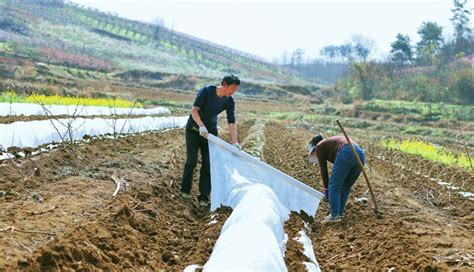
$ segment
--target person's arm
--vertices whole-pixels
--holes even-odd
[[[200,107],[194,106],[193,106],[191,110],[191,115],[193,119],[199,126],[200,127],[205,127],[205,125],[203,123],[199,114]]]
[[[200,127],[205,127],[205,126],[199,114],[199,111],[202,106],[206,103],[208,96],[208,90],[207,86],[206,86],[199,90],[197,94],[191,110],[191,115],[193,119],[198,125]]]
[[[240,148],[240,145],[238,145],[237,130],[235,114],[235,102],[233,98],[231,96],[226,109],[228,124],[229,122],[229,130],[232,144],[237,144]]]
[[[329,179],[327,165],[327,161],[326,161],[321,162],[320,160],[319,164],[320,166],[321,176],[323,183],[324,188],[327,189],[328,187],[328,181]]]
[[[328,187],[329,178],[327,164],[327,150],[324,149],[322,144],[321,146],[321,144],[316,147],[316,149],[318,161],[320,168],[321,176],[323,183],[324,188],[327,189]]]
[[[237,132],[237,127],[235,123],[229,123],[229,130],[231,139],[231,143],[234,144],[238,143]]]

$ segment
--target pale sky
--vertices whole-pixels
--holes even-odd
[[[417,31],[422,22],[431,21],[443,26],[443,35],[452,36],[453,30],[450,19],[452,15],[451,9],[453,5],[452,0],[392,0],[299,0],[294,1],[284,0],[260,0],[256,1],[242,0],[238,1],[222,0],[218,1],[182,0],[169,1],[165,0],[71,0],[77,3],[116,13],[123,17],[149,22],[158,17],[162,18],[167,27],[216,43],[264,57],[269,60],[280,58],[285,50],[289,52],[301,47],[307,56],[317,56],[321,48],[327,45],[339,45],[349,41],[353,34],[360,34],[374,40],[376,45],[376,56],[388,55],[390,48],[390,43],[394,41],[397,33],[409,34],[413,46],[419,39]],[[468,0],[467,6],[471,8],[472,0]]]

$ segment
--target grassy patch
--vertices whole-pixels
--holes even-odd
[[[143,104],[139,102],[135,103],[134,102],[122,99],[110,98],[95,98],[73,97],[66,97],[55,95],[49,96],[38,94],[33,94],[25,97],[17,96],[16,93],[9,91],[0,94],[0,102],[15,103],[31,103],[49,105],[69,105],[92,106],[114,107],[119,108],[129,108],[133,107],[138,108],[143,108]]]
[[[183,103],[172,100],[148,100],[150,101],[145,101],[144,104],[147,105],[160,106],[167,107],[186,108],[191,108],[191,104],[187,103]]]
[[[468,157],[466,154],[455,155],[443,149],[442,147],[436,146],[433,144],[424,142],[417,139],[412,139],[406,140],[400,142],[396,140],[389,140],[381,142],[382,146],[386,148],[399,150],[403,152],[415,155],[421,156],[426,159],[442,163],[450,166],[454,165],[462,168],[467,169],[472,171]]]
[[[370,101],[366,101],[356,108],[360,110],[379,112],[385,112],[393,114],[399,114],[418,115],[427,120],[435,121],[441,119],[473,121],[474,119],[474,106],[458,105],[439,103],[411,102],[407,101],[389,100],[390,101],[382,100],[374,100]]]
[[[11,48],[10,48],[8,43],[6,42],[0,42],[0,51],[11,51]]]
[[[452,130],[421,125],[409,125],[392,122],[382,122],[368,121],[360,118],[346,117],[335,115],[320,113],[296,112],[269,112],[264,115],[269,120],[274,120],[288,122],[293,122],[309,127],[315,130],[324,132],[330,135],[339,134],[340,130],[336,123],[336,120],[340,120],[344,127],[355,129],[383,131],[387,136],[394,135],[409,135],[412,137],[425,137],[442,141],[445,143],[453,143],[458,137],[457,132]],[[474,133],[471,131],[464,131],[464,138],[468,145],[474,141]]]
[[[290,121],[302,120],[304,116],[303,113],[295,112],[271,112],[267,115],[270,119],[283,120],[292,120]]]

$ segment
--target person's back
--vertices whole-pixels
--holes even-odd
[[[353,185],[356,181],[360,174],[361,170],[345,136],[333,136],[323,140],[322,135],[318,134],[310,142],[307,148],[309,153],[308,160],[314,163],[316,157],[319,164],[326,198],[329,201],[331,214],[326,218],[326,222],[338,221],[342,218],[345,206],[347,202],[349,194]],[[350,139],[353,146],[362,163],[365,163],[365,155],[361,147],[354,140]],[[331,177],[329,177],[327,163],[328,161],[333,163],[333,167]]]
[[[344,136],[331,136],[319,142],[316,146],[318,157],[324,158],[332,163],[334,163],[335,160],[338,152],[344,145],[349,144]],[[352,139],[350,139],[351,143],[357,145],[358,145],[357,142]]]

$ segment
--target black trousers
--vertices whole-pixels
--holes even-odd
[[[209,152],[207,139],[199,135],[199,133],[195,131],[190,128],[186,128],[185,133],[186,144],[187,158],[185,163],[181,186],[181,192],[190,194],[192,183],[193,177],[193,173],[197,163],[199,150],[201,150],[202,162],[200,171],[199,186],[199,190],[200,194],[197,199],[201,200],[208,201],[211,189],[210,170]],[[216,132],[211,134],[217,134]]]

